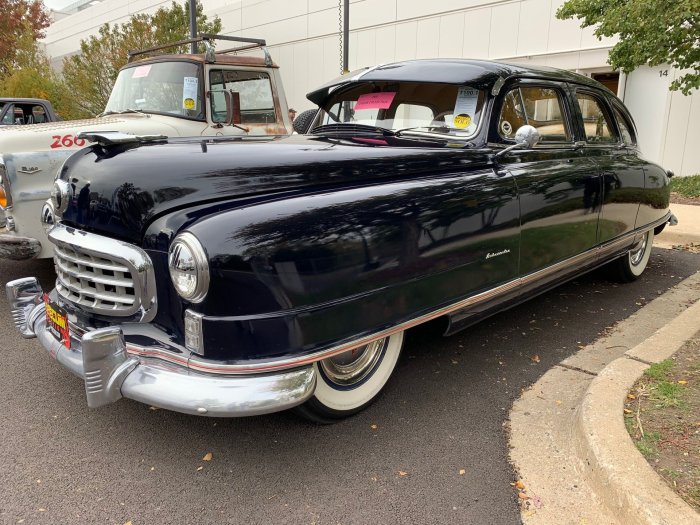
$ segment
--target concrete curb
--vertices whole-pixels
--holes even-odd
[[[585,394],[575,421],[574,438],[585,475],[600,500],[621,523],[676,525],[700,523],[700,516],[665,484],[636,449],[625,427],[623,417],[624,400],[629,390],[650,364],[659,362],[670,357],[700,330],[700,300],[646,340],[630,350],[607,366],[594,378]]]

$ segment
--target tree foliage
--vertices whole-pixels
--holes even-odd
[[[189,34],[189,7],[186,1],[184,7],[173,1],[170,8],[161,8],[153,14],[134,14],[127,23],[112,25],[106,24],[101,27],[97,35],[81,41],[81,49],[79,54],[66,58],[63,65],[63,74],[70,91],[75,94],[76,103],[82,112],[89,115],[96,115],[103,111],[120,68],[128,62],[128,51],[152,47],[188,38]],[[217,16],[210,22],[204,14],[201,3],[197,1],[197,32],[218,33],[221,29],[221,21]],[[172,52],[186,52],[188,45],[173,48]]]
[[[0,0],[0,75],[5,75],[13,70],[18,49],[26,45],[27,40],[35,41],[44,36],[43,29],[49,26],[50,20],[44,9],[43,3],[39,0]]]
[[[700,88],[700,0],[568,0],[557,10],[557,17],[561,19],[577,18],[582,20],[581,27],[595,26],[594,34],[599,38],[619,35],[619,41],[610,52],[609,63],[615,68],[628,73],[644,63],[652,66],[667,63],[680,70],[684,73],[671,83],[670,90],[680,90],[687,95],[694,89]]]

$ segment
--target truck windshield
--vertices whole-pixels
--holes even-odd
[[[191,119],[204,120],[204,109],[202,101],[202,80],[201,67],[197,64],[189,62],[172,61],[138,65],[121,70],[118,76],[104,113],[116,113],[130,111],[142,111],[146,113],[161,113]]]

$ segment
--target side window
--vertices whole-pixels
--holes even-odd
[[[228,91],[233,95],[232,99],[240,104],[241,123],[273,123],[277,120],[269,75],[261,72],[234,70],[210,70],[210,76],[211,104],[212,118],[214,122],[224,122],[226,114],[224,91]]]
[[[2,124],[6,125],[10,125],[14,124],[14,107],[11,103],[3,117],[2,122]]]
[[[540,87],[523,87],[514,89],[507,93],[498,123],[498,131],[501,137],[511,140],[520,126],[527,124],[536,128],[540,134],[541,142],[558,142],[571,141],[571,136],[563,116],[561,95],[555,89]]]
[[[633,130],[633,127],[626,117],[614,106],[614,111],[616,120],[622,137],[623,142],[627,145],[636,145],[636,141]]]
[[[578,103],[581,111],[587,141],[593,143],[617,143],[617,138],[613,132],[613,128],[607,113],[603,108],[599,100],[588,94],[577,92],[576,97]]]

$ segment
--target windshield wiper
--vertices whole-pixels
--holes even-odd
[[[394,135],[399,136],[403,133],[408,131],[419,130],[439,130],[448,132],[453,129],[446,125],[441,125],[437,126],[416,126],[412,127],[404,128],[394,131]]]
[[[128,108],[123,110],[118,111],[110,110],[105,111],[99,114],[98,117],[110,115],[115,114],[136,113],[138,113],[146,115],[145,110]]]

